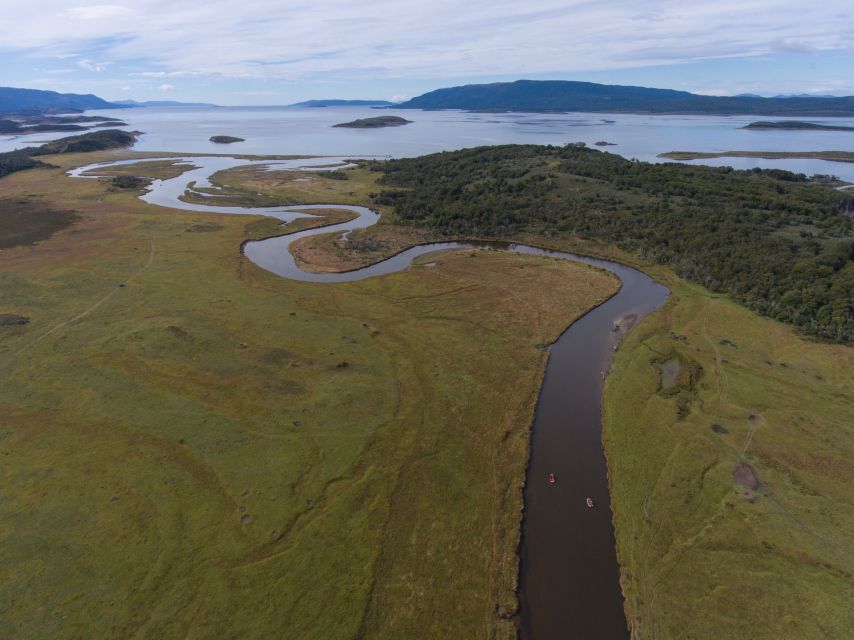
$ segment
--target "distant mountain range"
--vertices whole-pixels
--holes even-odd
[[[325,100],[310,100],[287,105],[291,107],[316,108],[322,107],[363,106],[393,106],[395,103],[383,100],[355,100],[333,99]]]
[[[117,108],[116,104],[108,102],[92,94],[65,94],[49,91],[4,87],[0,87],[0,113],[9,114],[37,114],[71,112],[77,112],[90,109],[102,109]]]
[[[719,97],[694,94],[682,91],[570,81],[542,81],[520,80],[514,82],[459,86],[432,91],[395,106],[399,108],[424,109],[453,109],[491,111],[563,112],[569,111],[613,113],[725,115],[820,116],[854,116],[854,97],[801,97],[767,98],[748,96]]]
[[[334,99],[302,101],[288,106],[306,108],[353,106],[364,107],[388,107],[431,110],[454,109],[477,111],[637,113],[644,114],[746,115],[806,117],[854,116],[854,96],[840,97],[809,95],[762,97],[750,94],[727,97],[701,95],[675,90],[569,81],[543,81],[519,80],[514,82],[460,86],[435,90],[399,104],[384,100],[354,100]],[[94,95],[66,94],[50,91],[0,87],[0,115],[26,115],[77,112],[85,110],[137,107],[203,108],[218,106],[208,103],[189,103],[165,100],[141,102],[130,100],[109,102]]]

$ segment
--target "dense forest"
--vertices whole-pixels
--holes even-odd
[[[790,116],[849,116],[854,114],[854,97],[787,97],[765,98],[757,96],[709,96],[674,90],[632,86],[608,85],[585,82],[554,80],[543,81],[519,80],[510,82],[458,86],[434,90],[395,106],[397,108],[556,112],[574,111],[608,113],[669,113],[733,115],[744,114]]]
[[[679,275],[699,283],[716,292],[724,292],[758,312],[794,324],[809,334],[838,342],[854,342],[854,199],[829,187],[814,185],[806,175],[777,170],[738,170],[678,164],[649,164],[576,145],[559,146],[507,145],[441,153],[423,157],[371,163],[373,169],[384,172],[378,203],[393,205],[400,222],[429,228],[447,236],[510,238],[516,233],[529,232],[547,237],[574,236],[613,243],[627,251],[673,268]]]

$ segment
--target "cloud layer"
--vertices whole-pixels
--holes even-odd
[[[442,77],[556,73],[665,65],[715,58],[747,57],[770,53],[805,52],[845,49],[854,41],[854,4],[849,0],[827,0],[807,6],[787,0],[727,0],[686,2],[682,0],[542,0],[526,5],[516,0],[374,0],[370,3],[353,0],[132,0],[105,3],[41,0],[37,3],[18,3],[0,19],[0,51],[78,57],[77,65],[95,73],[122,68],[145,78],[171,78],[212,76],[298,80],[313,77],[349,78]]]

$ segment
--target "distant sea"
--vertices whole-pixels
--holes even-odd
[[[409,157],[482,145],[515,144],[544,144],[561,145],[580,141],[592,146],[599,140],[615,144],[601,149],[630,158],[660,163],[657,154],[670,151],[814,151],[831,150],[854,151],[854,132],[757,130],[740,129],[751,121],[773,119],[753,116],[660,116],[572,113],[567,114],[475,113],[456,111],[381,110],[364,107],[325,108],[227,107],[223,108],[144,108],[91,111],[91,115],[113,116],[129,124],[126,129],[144,131],[134,149],[144,151],[278,155],[329,155]],[[693,162],[742,168],[763,167],[784,169],[809,174],[833,174],[854,182],[854,164],[811,160],[776,160],[724,158]],[[333,128],[333,124],[376,115],[399,115],[414,122],[406,126],[377,129]],[[18,137],[0,136],[0,152],[32,145],[69,135],[54,133]],[[854,118],[801,118],[809,121],[854,127]],[[219,146],[208,140],[216,134],[245,138],[245,142]]]

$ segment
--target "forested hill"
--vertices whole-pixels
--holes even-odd
[[[35,168],[49,166],[35,158],[42,156],[67,153],[78,153],[131,147],[134,143],[138,134],[111,129],[88,132],[81,135],[64,138],[43,144],[38,147],[31,147],[0,153],[0,178],[14,172]]]
[[[674,90],[568,81],[542,81],[520,80],[515,82],[460,86],[432,91],[395,106],[401,108],[482,110],[547,112],[552,111],[580,111],[584,112],[686,114],[805,116],[854,116],[854,97],[824,98],[767,98],[746,96],[726,97],[705,96]]]
[[[47,91],[6,87],[0,87],[0,113],[43,113],[77,111],[81,111],[89,109],[105,109],[118,107],[92,94],[64,94],[52,91]]]
[[[416,158],[372,163],[373,169],[384,172],[378,203],[394,205],[399,222],[427,227],[446,236],[510,238],[524,231],[548,237],[573,236],[608,242],[672,268],[675,272],[716,292],[724,292],[758,312],[796,325],[809,334],[840,342],[854,342],[854,199],[830,188],[810,184],[806,176],[777,170],[744,171],[689,165],[634,162],[612,154],[577,146],[555,147],[508,145],[442,153]]]

